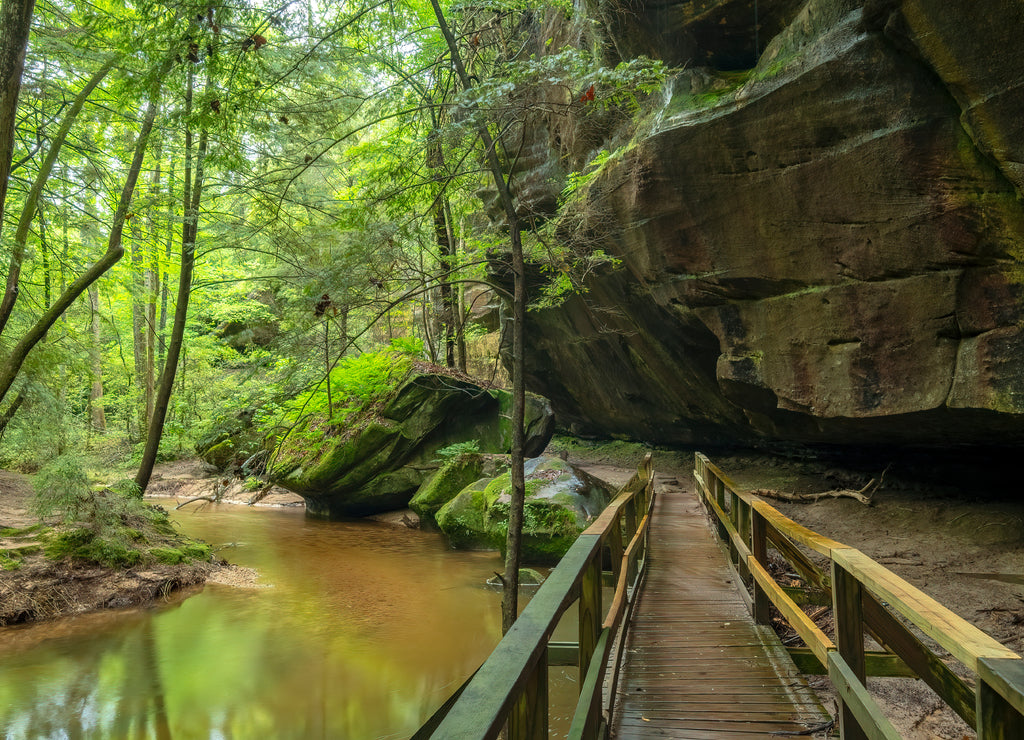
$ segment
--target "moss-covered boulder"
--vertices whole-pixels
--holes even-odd
[[[253,422],[253,410],[246,410],[229,419],[222,420],[212,425],[211,430],[198,441],[195,448],[198,455],[204,462],[223,472],[243,472],[248,475],[261,473],[265,458],[263,437]]]
[[[268,475],[273,482],[304,497],[309,514],[332,517],[364,516],[407,507],[416,490],[438,469],[437,450],[462,442],[474,441],[479,452],[504,453],[510,450],[511,432],[507,418],[510,395],[506,390],[484,388],[468,380],[434,372],[411,372],[387,398],[373,405],[370,412],[349,420],[343,427],[327,423],[313,414],[302,419],[276,448]],[[527,450],[536,455],[545,447],[553,431],[553,415],[546,399],[530,394],[526,409]]]
[[[465,453],[454,457],[445,462],[438,471],[421,485],[409,503],[409,507],[419,515],[422,526],[436,526],[435,514],[445,504],[456,496],[470,484],[483,478],[491,479],[508,469],[509,456],[477,453]]]
[[[590,521],[600,513],[610,500],[610,492],[607,485],[557,458],[539,457],[526,462],[526,494],[522,551],[523,561],[536,564],[554,564],[561,558]],[[511,485],[508,472],[494,478],[475,481],[437,511],[434,519],[453,547],[464,549],[505,549]]]

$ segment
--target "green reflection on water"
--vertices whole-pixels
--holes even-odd
[[[364,522],[320,522],[295,511],[256,511],[224,506],[175,515],[185,532],[213,543],[238,543],[223,552],[232,562],[257,568],[271,587],[251,591],[210,585],[201,594],[155,611],[95,615],[51,625],[0,630],[0,726],[4,738],[394,738],[407,737],[482,661],[500,638],[499,596],[481,585],[499,565],[495,554],[450,552],[439,536]]]

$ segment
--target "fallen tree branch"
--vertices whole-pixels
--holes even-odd
[[[860,491],[856,491],[849,489],[838,489],[815,493],[802,494],[779,491],[771,489],[754,489],[751,493],[762,497],[771,498],[788,502],[802,503],[815,502],[827,498],[852,498],[865,505],[871,505],[871,498]]]
[[[885,476],[892,464],[885,468],[877,479],[873,478],[862,488],[858,490],[848,489],[834,489],[822,492],[802,494],[779,491],[772,489],[755,489],[750,492],[761,497],[771,498],[788,502],[801,503],[815,502],[827,498],[852,498],[867,506],[872,505],[872,496],[881,486]]]
[[[187,500],[179,504],[175,508],[176,511],[187,505],[194,502],[203,501],[213,503],[217,503],[218,499],[213,496],[199,496]]]

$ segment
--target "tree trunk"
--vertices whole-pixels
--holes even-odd
[[[133,158],[114,216],[105,254],[66,288],[55,302],[20,339],[0,367],[0,401],[6,396],[28,354],[62,315],[95,281],[120,260],[123,254],[122,239],[124,222],[141,169],[147,144],[156,116],[159,86],[152,93],[144,121],[137,140]]]
[[[88,297],[91,314],[91,322],[92,344],[90,350],[92,374],[92,383],[89,402],[92,426],[94,430],[102,432],[106,430],[106,421],[103,403],[103,371],[101,347],[102,339],[101,327],[99,289],[94,285],[88,289]]]
[[[0,229],[2,229],[4,206],[11,169],[14,148],[17,109],[26,52],[35,0],[1,0],[0,5]]]
[[[145,333],[145,286],[143,244],[138,229],[134,228],[131,243],[130,254],[132,333],[133,365],[134,371],[133,376],[135,388],[135,408],[138,430],[145,430],[148,425],[145,369],[146,361],[145,352],[146,344]]]
[[[204,128],[201,133],[195,159],[195,180],[192,184],[191,160],[192,152],[192,132],[186,128],[185,152],[184,203],[185,216],[183,221],[181,259],[177,297],[171,336],[167,348],[167,357],[160,379],[141,463],[135,481],[140,493],[144,493],[152,476],[175,379],[184,336],[195,258],[195,244],[198,228],[198,217],[204,177],[204,165],[208,135]],[[185,121],[191,115],[194,79],[193,71],[189,67],[185,106]]]
[[[25,257],[27,240],[43,188],[48,180],[54,164],[75,120],[82,109],[88,97],[112,68],[115,60],[111,58],[95,73],[75,99],[65,116],[59,129],[54,136],[34,181],[26,197],[14,238],[3,299],[0,303],[0,334],[2,334],[9,320],[18,296],[21,267]]]
[[[0,416],[0,437],[1,439],[9,423],[26,400],[27,394],[25,387],[23,386],[9,407]]]
[[[146,406],[145,417],[147,425],[152,415],[155,393],[155,354],[156,310],[159,270],[159,259],[158,234],[154,220],[152,220],[148,242],[150,247],[149,260],[145,268],[144,280],[145,300],[145,370],[144,374]],[[153,176],[154,196],[158,199],[160,188],[161,165],[158,160]]]
[[[159,323],[157,328],[158,340],[158,345],[156,365],[163,366],[166,355],[166,348],[165,333],[167,322],[169,295],[169,283],[168,272],[166,267],[160,277],[160,302]],[[174,236],[174,204],[173,195],[175,184],[175,174],[174,161],[172,157],[168,178],[167,192],[168,210],[167,218],[168,224],[165,245],[165,252],[166,264],[169,264],[172,256]]]
[[[43,208],[41,205],[37,208],[38,213],[39,229],[40,251],[41,262],[43,270],[43,277],[44,299],[43,303],[44,309],[49,308],[52,302],[52,293],[51,266],[49,256],[50,249],[47,243],[46,232],[46,226]]]
[[[509,187],[497,155],[496,145],[486,125],[481,125],[478,130],[485,149],[488,166],[505,212],[510,236],[514,280],[513,299],[512,399],[511,494],[504,577],[504,587],[502,607],[503,632],[507,632],[518,617],[518,595],[520,556],[525,499],[524,446],[525,379],[524,330],[526,299],[524,258],[521,236],[522,228]],[[448,47],[455,70],[464,88],[472,88],[472,81],[466,71],[457,47],[455,39],[446,21],[438,0],[431,0],[431,4]]]
[[[455,264],[455,255],[449,230],[445,205],[446,198],[442,195],[438,196],[434,209],[435,238],[438,246],[442,276],[439,285],[441,304],[441,314],[440,319],[442,340],[444,344],[445,363],[447,367],[454,368],[456,363],[455,320],[456,313],[453,286],[450,281]]]

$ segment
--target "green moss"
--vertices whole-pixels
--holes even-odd
[[[177,548],[150,548],[147,553],[160,563],[172,565],[197,561],[206,561],[210,559],[213,550],[208,545],[196,543],[189,543]]]
[[[441,507],[456,496],[467,486],[482,477],[483,462],[481,454],[463,454],[448,461],[427,481],[421,486],[408,505],[419,515],[422,520],[433,524],[435,515]]]
[[[47,529],[46,525],[42,524],[36,524],[21,528],[0,528],[0,537],[22,537],[41,533]]]
[[[142,553],[119,542],[97,538],[92,531],[82,528],[78,528],[60,534],[46,546],[45,553],[48,558],[55,560],[69,558],[98,564],[110,567],[127,567],[139,564],[143,561]]]
[[[0,552],[0,570],[16,570],[20,568],[21,564],[20,560],[10,556],[4,552]]]

